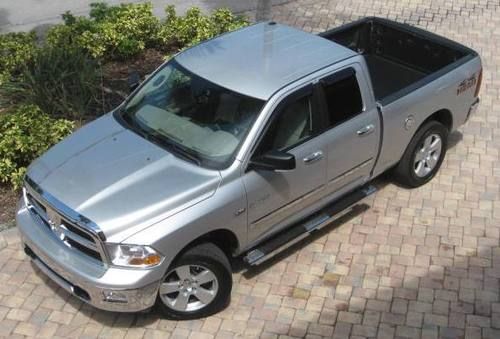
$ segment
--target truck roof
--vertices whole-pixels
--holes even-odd
[[[345,47],[321,37],[285,25],[268,22],[250,26],[215,38],[195,46],[177,55],[175,59],[179,64],[195,74],[221,86],[251,97],[267,100],[279,89],[311,73],[349,57],[357,54]]]

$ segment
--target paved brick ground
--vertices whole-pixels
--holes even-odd
[[[256,271],[234,274],[235,286],[230,307],[218,315],[203,320],[180,322],[162,320],[156,315],[121,315],[93,310],[58,288],[33,268],[20,250],[16,232],[10,231],[0,236],[0,296],[0,336],[123,337],[189,337],[193,338],[268,337],[351,337],[500,338],[500,308],[499,295],[500,261],[499,235],[500,229],[500,164],[499,160],[500,140],[499,118],[500,108],[500,12],[498,0],[459,1],[367,0],[337,1],[299,0],[274,9],[276,19],[312,31],[319,31],[362,16],[371,15],[385,16],[418,25],[474,47],[482,54],[485,68],[480,110],[459,133],[453,135],[454,143],[439,175],[427,186],[411,191],[396,187],[386,179],[377,180],[380,189],[367,211],[350,216]]]

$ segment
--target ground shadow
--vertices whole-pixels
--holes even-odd
[[[375,185],[378,189],[382,189],[384,187],[388,184],[391,183],[400,188],[405,189],[412,189],[412,188],[402,185],[395,180],[393,180],[391,170],[387,170],[376,179],[375,180],[376,184]],[[455,147],[463,140],[463,133],[457,130],[452,132],[448,135],[448,139],[447,150],[453,149]]]
[[[313,242],[322,237],[341,225],[358,216],[370,208],[367,204],[361,204],[353,207],[351,211],[347,213],[338,219],[333,221],[319,230],[312,232],[310,236],[307,237],[278,253],[273,257],[257,266],[251,266],[247,264],[240,258],[234,262],[233,269],[234,273],[238,273],[243,272],[243,277],[247,279],[251,279],[263,272],[269,269],[276,264],[299,251]]]

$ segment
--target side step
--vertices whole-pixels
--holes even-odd
[[[343,197],[303,220],[265,241],[247,253],[243,260],[250,265],[257,265],[269,259],[278,253],[298,242],[309,235],[313,232],[318,230],[329,224],[333,221],[352,211],[353,207],[359,204],[366,198],[376,192],[376,187],[369,185],[349,193]]]

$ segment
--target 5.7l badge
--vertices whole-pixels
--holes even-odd
[[[462,81],[458,86],[457,91],[457,95],[460,95],[467,91],[469,89],[475,86],[477,82],[476,76],[475,74],[469,78]]]

